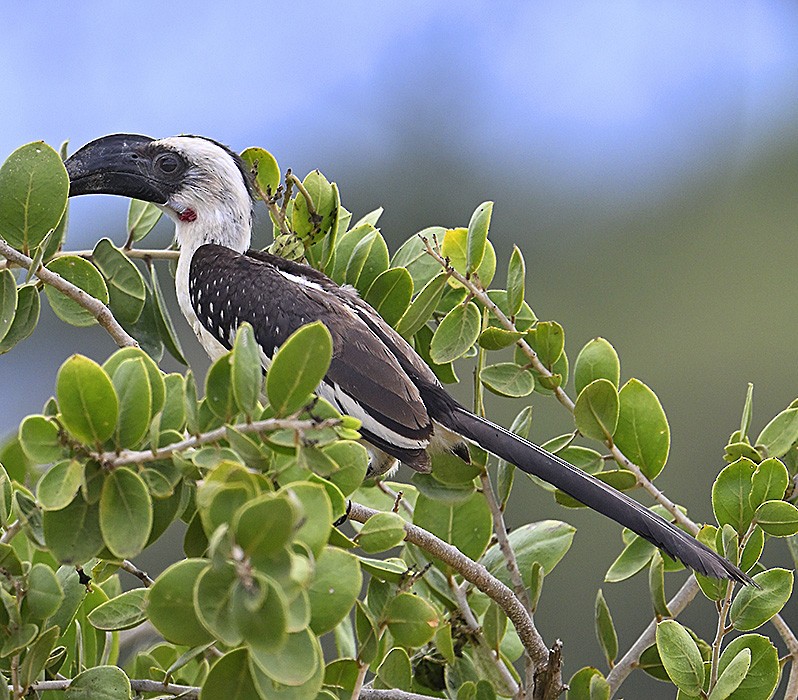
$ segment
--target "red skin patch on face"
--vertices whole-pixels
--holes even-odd
[[[192,222],[196,220],[197,216],[193,209],[188,208],[180,213],[178,218],[182,222]]]

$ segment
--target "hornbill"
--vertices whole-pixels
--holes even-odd
[[[321,320],[333,338],[333,359],[317,393],[343,412],[362,421],[361,435],[371,448],[370,474],[385,474],[398,460],[421,473],[430,470],[429,449],[447,449],[467,460],[466,440],[550,483],[582,503],[626,527],[701,574],[748,584],[751,577],[691,536],[631,498],[536,445],[469,411],[449,395],[417,352],[348,286],[340,286],[314,268],[249,248],[253,222],[253,196],[251,175],[239,156],[218,142],[199,136],[178,136],[158,140],[140,135],[119,134],[102,137],[82,147],[66,161],[71,196],[94,193],[115,194],[153,202],[174,220],[180,253],[176,273],[176,290],[179,306],[207,353],[214,359],[231,348],[239,323],[248,322],[252,325],[264,368],[287,337],[306,323]]]

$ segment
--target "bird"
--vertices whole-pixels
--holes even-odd
[[[175,222],[175,237],[179,252],[175,280],[178,305],[208,355],[214,360],[231,349],[238,327],[246,321],[252,326],[265,372],[278,347],[301,326],[319,320],[329,329],[333,344],[332,362],[316,393],[341,411],[361,421],[360,433],[371,455],[368,473],[374,477],[387,473],[400,462],[419,472],[431,471],[430,452],[448,450],[467,462],[469,442],[555,486],[578,501],[627,528],[700,574],[755,586],[750,576],[689,534],[625,494],[535,444],[470,411],[449,394],[414,348],[348,285],[341,286],[313,267],[250,248],[254,207],[252,172],[234,151],[213,139],[188,134],[160,139],[134,134],[111,134],[87,143],[64,162],[70,179],[70,196],[89,194],[121,195],[153,203]]]

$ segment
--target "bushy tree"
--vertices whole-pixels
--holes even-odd
[[[14,151],[0,171],[0,353],[14,350],[37,326],[42,290],[57,317],[77,327],[100,323],[121,347],[101,365],[82,355],[71,356],[59,369],[54,393],[40,414],[23,417],[17,434],[0,450],[0,672],[0,697],[91,698],[170,697],[214,699],[413,698],[555,698],[563,692],[560,643],[546,644],[532,622],[547,576],[569,550],[575,529],[564,521],[530,522],[508,534],[503,517],[517,472],[472,446],[470,466],[446,455],[435,457],[432,474],[414,474],[410,482],[364,481],[368,458],[354,421],[313,395],[331,360],[332,342],[325,327],[315,322],[297,331],[279,350],[264,381],[252,328],[241,326],[231,351],[213,362],[199,389],[192,372],[165,374],[158,364],[165,350],[185,364],[155,271],[177,252],[138,248],[161,214],[153,205],[132,201],[126,241],[120,248],[105,237],[89,252],[69,253],[66,243],[68,179],[60,155],[40,141]],[[546,441],[544,447],[619,489],[640,488],[656,501],[653,508],[750,573],[761,588],[742,588],[692,574],[629,531],[605,580],[614,584],[639,573],[649,577],[653,615],[641,615],[639,638],[622,654],[603,592],[596,595],[596,630],[608,673],[589,666],[572,675],[566,697],[572,700],[611,698],[635,667],[678,688],[678,698],[761,700],[773,696],[783,668],[790,672],[786,697],[798,697],[798,641],[780,612],[792,594],[793,572],[760,564],[766,543],[787,537],[795,556],[798,402],[781,412],[751,440],[751,391],[711,492],[716,524],[700,526],[656,487],[655,480],[666,465],[670,442],[668,422],[654,391],[634,377],[622,383],[618,354],[603,337],[591,340],[570,364],[560,323],[539,320],[525,300],[525,263],[516,246],[496,287],[497,256],[488,238],[492,202],[478,206],[466,228],[426,228],[391,255],[372,211],[358,221],[341,205],[338,188],[316,170],[301,181],[260,148],[242,154],[256,173],[257,190],[275,225],[271,252],[308,262],[342,284],[350,284],[419,351],[443,383],[457,383],[456,364],[466,357],[474,368],[473,409],[482,412],[484,390],[509,398],[546,393],[573,415],[573,431]],[[185,521],[184,555],[153,581],[133,561],[178,519]],[[695,599],[719,612],[715,638],[704,640],[674,619]],[[120,644],[131,647],[126,631],[149,623],[162,641],[133,651],[120,664]],[[524,408],[510,429],[526,436],[532,413]],[[665,596],[665,575],[684,581],[671,601]],[[122,593],[120,575],[137,575],[140,585]],[[552,496],[566,508],[579,505],[555,490]],[[788,655],[781,660],[768,628]]]

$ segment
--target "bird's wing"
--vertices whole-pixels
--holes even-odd
[[[191,261],[189,294],[194,311],[204,327],[226,347],[231,348],[238,325],[246,321],[252,325],[266,366],[283,341],[301,326],[314,321],[322,321],[330,332],[333,342],[333,359],[319,393],[344,412],[362,420],[364,437],[381,449],[412,465],[415,457],[420,460],[432,434],[432,424],[418,390],[389,349],[352,309],[338,287],[326,277],[311,268],[263,253],[240,254],[221,246],[207,244],[198,248]],[[327,285],[334,285],[340,294],[330,294]]]

